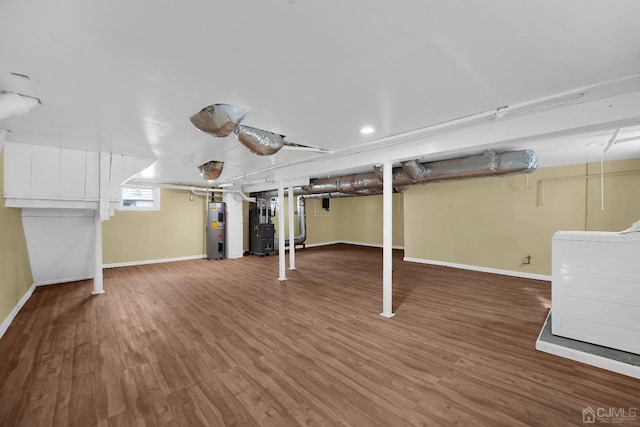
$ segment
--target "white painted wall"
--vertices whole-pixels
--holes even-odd
[[[6,142],[4,148],[4,188],[5,206],[23,208],[22,216],[34,282],[39,285],[91,278],[95,275],[95,225],[93,220],[96,209],[100,209],[100,219],[108,220],[112,209],[118,209],[121,196],[121,184],[132,176],[153,163],[155,159],[141,158],[109,153],[102,153],[45,146]]]
[[[92,278],[94,274],[94,226],[93,222],[94,214],[92,210],[66,209],[42,209],[26,208],[21,212],[34,283],[38,285],[64,282]]]
[[[243,235],[244,231],[243,222],[243,201],[239,194],[225,193],[223,199],[226,204],[227,214],[227,259],[238,258],[243,257]]]

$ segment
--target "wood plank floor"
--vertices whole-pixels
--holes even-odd
[[[214,261],[199,260],[105,270],[105,295],[91,296],[91,281],[37,288],[0,342],[0,426],[104,426],[155,425],[316,426],[339,425],[364,426],[442,425],[521,426],[582,425],[583,407],[630,408],[640,407],[640,381],[535,351],[535,341],[550,304],[549,283],[403,262],[399,252],[394,253],[394,319],[381,318],[381,249],[336,245],[328,247],[307,249],[297,254],[297,270],[287,272],[289,281],[277,281],[278,257]]]

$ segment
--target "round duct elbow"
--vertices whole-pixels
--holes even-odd
[[[199,166],[200,173],[203,178],[208,181],[212,181],[218,178],[221,174],[224,166],[224,162],[214,161],[213,160]]]
[[[237,127],[242,120],[251,109],[228,104],[214,104],[204,108],[199,112],[191,116],[190,120],[199,130],[217,137],[225,137],[230,135]]]
[[[277,152],[284,146],[284,135],[278,134],[264,130],[243,125],[239,125],[234,132],[240,142],[251,151],[255,154],[262,156],[275,154]]]

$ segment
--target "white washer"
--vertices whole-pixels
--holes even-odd
[[[619,233],[615,232],[568,232],[562,231],[554,234],[552,242],[552,334],[630,352],[640,354],[640,232]]]

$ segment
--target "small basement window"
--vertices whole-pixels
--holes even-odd
[[[122,186],[122,193],[121,210],[160,210],[160,189],[152,187],[130,187]]]

